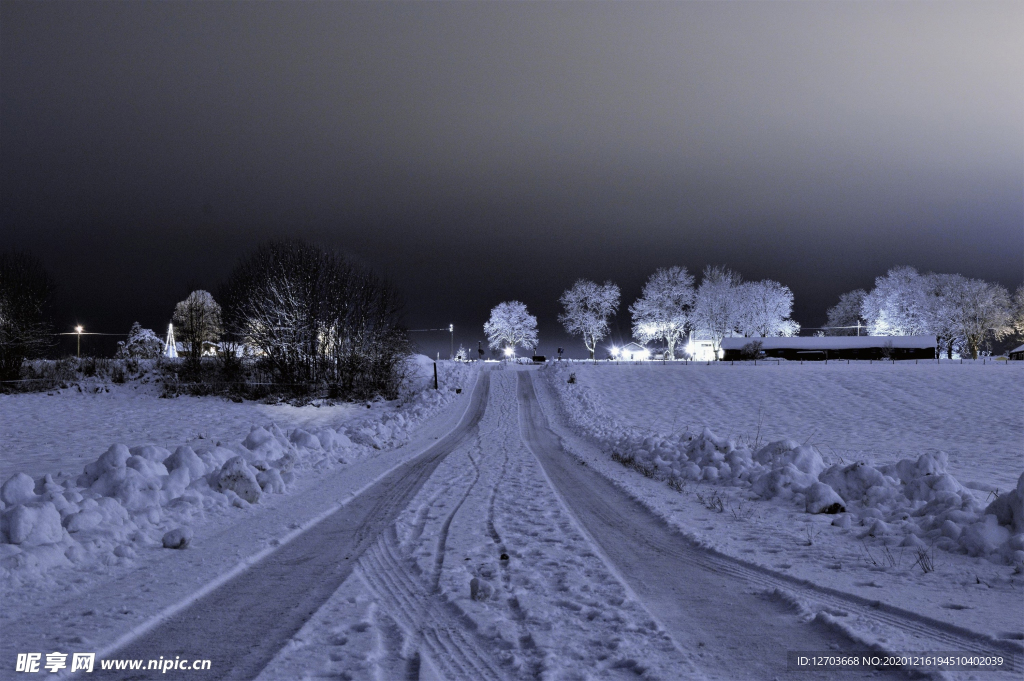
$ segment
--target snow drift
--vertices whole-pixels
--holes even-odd
[[[862,463],[828,465],[815,447],[784,439],[755,448],[735,439],[718,437],[707,427],[699,433],[654,434],[617,426],[615,419],[588,387],[569,382],[567,368],[553,368],[548,375],[573,426],[597,440],[612,456],[666,480],[693,481],[747,487],[763,499],[782,499],[801,506],[809,513],[845,514],[840,522],[863,525],[862,536],[873,536],[914,548],[936,548],[984,557],[993,562],[1024,565],[1024,473],[1014,489],[987,504],[946,471],[948,457],[940,452],[877,467]]]
[[[383,449],[399,446],[409,440],[411,430],[455,399],[455,385],[470,387],[473,372],[467,365],[446,363],[445,384],[438,390],[418,389],[393,411],[335,428],[322,427],[307,431],[299,428],[284,431],[274,424],[254,425],[242,441],[179,446],[173,451],[158,446],[113,444],[78,476],[58,484],[50,474],[35,480],[22,472],[12,476],[0,486],[0,566],[10,577],[29,578],[57,565],[115,564],[136,557],[139,547],[187,548],[192,540],[191,526],[203,520],[207,511],[217,508],[248,508],[270,494],[284,494],[299,475],[345,464]]]

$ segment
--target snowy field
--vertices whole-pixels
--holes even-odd
[[[974,482],[1004,491],[1013,488],[1024,469],[1024,363],[953,364],[827,363],[688,365],[575,365],[579,384],[593,389],[608,406],[620,424],[656,433],[699,432],[706,426],[717,435],[765,443],[785,438],[816,445],[826,459],[884,464],[925,453],[946,452],[949,456],[949,471],[963,483]]]
[[[131,388],[13,397],[2,403],[23,467],[32,465],[33,432],[58,442],[46,471],[13,477],[0,487],[0,658],[6,666],[21,650],[96,651],[99,659],[201,655],[227,676],[268,681],[308,678],[512,679],[517,678],[702,678],[729,681],[785,677],[785,650],[1000,653],[1024,656],[1024,534],[1023,489],[1008,490],[1022,470],[1019,438],[990,430],[1021,428],[1012,417],[992,428],[987,409],[973,404],[953,410],[947,387],[976,401],[1021,405],[1016,368],[932,366],[929,373],[909,367],[776,367],[582,366],[551,368],[442,364],[442,391],[429,389],[424,358],[419,383],[397,402],[301,408],[189,398],[162,400]],[[972,437],[1005,459],[966,467],[945,453],[965,452]],[[963,420],[933,418],[902,430],[897,417],[917,414],[918,401]],[[815,678],[906,678],[899,673],[826,673]],[[850,396],[864,383],[888,400],[881,406]],[[1008,507],[985,516],[994,486]],[[858,443],[841,451],[830,425]],[[950,672],[935,678],[957,681],[983,677]],[[849,465],[867,451],[877,456],[864,465]],[[109,678],[170,678],[126,673]],[[837,500],[846,505],[837,513],[823,509]],[[0,679],[19,676],[0,665]],[[983,678],[1018,678],[998,671]]]
[[[575,365],[542,372],[545,409],[555,416],[567,451],[607,477],[703,547],[821,587],[835,589],[1007,641],[1024,641],[1024,579],[1021,568],[1022,521],[1019,482],[1024,472],[1024,370],[1002,366],[830,365],[747,366]],[[915,647],[899,629],[848,613],[834,623],[855,639],[874,645]],[[845,494],[847,511],[834,515],[810,512],[818,474]],[[995,486],[1015,509],[1010,519],[984,514]],[[792,599],[811,616],[834,611],[810,593]],[[764,445],[787,437],[800,439],[771,448]],[[612,460],[612,454],[629,457],[628,467]],[[766,412],[757,439],[758,409]],[[976,488],[964,490],[957,478]],[[798,468],[814,473],[805,479]]]
[[[15,473],[23,472],[34,478],[63,471],[77,475],[85,464],[97,458],[111,443],[151,444],[170,449],[202,439],[214,441],[233,439],[245,434],[251,425],[272,422],[286,429],[300,427],[306,429],[337,425],[368,414],[364,405],[345,404],[318,408],[308,407],[297,408],[286,404],[268,405],[255,402],[235,403],[225,398],[183,396],[172,399],[159,399],[159,390],[128,384],[107,386],[98,393],[83,393],[74,388],[51,392],[0,396],[0,480],[5,480]]]
[[[88,378],[68,388],[39,393],[0,394],[0,483],[19,471],[37,479],[46,474],[76,476],[112,444],[153,445],[172,450],[181,445],[200,445],[243,438],[254,425],[275,424],[285,430],[300,428],[309,431],[325,427],[358,429],[365,423],[379,422],[386,413],[396,413],[401,401],[364,403],[345,403],[321,406],[309,405],[298,407],[285,403],[269,404],[253,401],[236,403],[226,398],[181,396],[170,399],[161,398],[162,386],[149,374],[141,380],[120,385]],[[408,379],[406,389],[408,395],[432,385],[432,361],[419,355],[419,363]]]

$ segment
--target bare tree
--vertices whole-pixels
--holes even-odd
[[[249,347],[278,383],[296,388],[326,386],[344,396],[363,398],[379,394],[390,398],[396,396],[401,377],[401,362],[408,354],[408,338],[399,324],[402,302],[392,285],[320,246],[295,240],[265,243],[238,263],[222,290],[230,336]]]
[[[524,303],[517,301],[510,301],[501,303],[493,308],[490,315],[489,321],[484,324],[484,331],[492,349],[511,348],[514,353],[516,346],[522,346],[529,350],[535,349],[538,343],[537,334],[537,321],[535,316],[529,314]]]
[[[187,298],[176,305],[172,321],[178,326],[178,333],[184,347],[187,360],[192,366],[197,366],[203,354],[204,344],[219,342],[222,331],[221,308],[214,300],[211,294],[204,290],[195,290]]]
[[[609,333],[608,319],[618,308],[620,297],[620,291],[618,286],[608,280],[602,285],[581,278],[561,296],[560,301],[566,311],[559,315],[559,320],[570,334],[582,336],[585,345],[589,352],[590,359],[594,359],[597,343]]]
[[[53,344],[52,328],[46,317],[46,310],[52,297],[54,284],[39,259],[27,253],[19,252],[10,252],[0,255],[0,380],[18,380],[24,360],[42,356]]]
[[[694,279],[685,267],[674,266],[667,268],[660,268],[649,278],[644,287],[640,298],[629,308],[633,321],[632,336],[645,343],[654,340],[664,340],[667,345],[668,357],[675,359],[675,345],[685,337],[694,300]]]
[[[734,331],[739,321],[740,301],[737,293],[741,283],[740,275],[722,266],[709,266],[704,269],[702,281],[696,292],[691,318],[694,329],[707,334],[712,343],[712,348],[717,358],[720,351],[722,339]]]
[[[790,318],[793,304],[793,295],[790,289],[778,282],[770,280],[755,281],[740,284],[737,293],[740,303],[738,314],[738,331],[745,336],[767,337],[772,336],[793,336],[799,333],[800,325]]]
[[[855,289],[855,290],[842,294],[838,303],[827,310],[827,318],[825,336],[847,336],[858,335],[861,327],[867,327],[861,315],[864,297],[868,294],[864,289]],[[863,335],[867,334],[868,329],[864,328]]]

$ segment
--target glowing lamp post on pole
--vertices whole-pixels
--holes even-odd
[[[454,360],[454,328],[453,324],[450,324],[448,329],[451,335],[451,351],[450,358]]]
[[[77,350],[76,354],[79,359],[80,357],[80,343],[81,335],[84,330],[83,326],[77,325],[74,330],[77,336]]]
[[[515,353],[514,347],[510,346],[505,348],[504,355],[505,353],[506,358],[511,359],[514,355],[514,351]]]

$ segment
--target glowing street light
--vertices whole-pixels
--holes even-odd
[[[504,353],[506,357],[511,358],[514,354],[514,347],[506,347]]]
[[[449,323],[449,331],[451,335],[451,353],[450,357],[454,360],[454,325]]]
[[[78,325],[73,329],[77,335],[77,357],[80,358],[80,343],[81,335],[84,330],[83,326]]]

